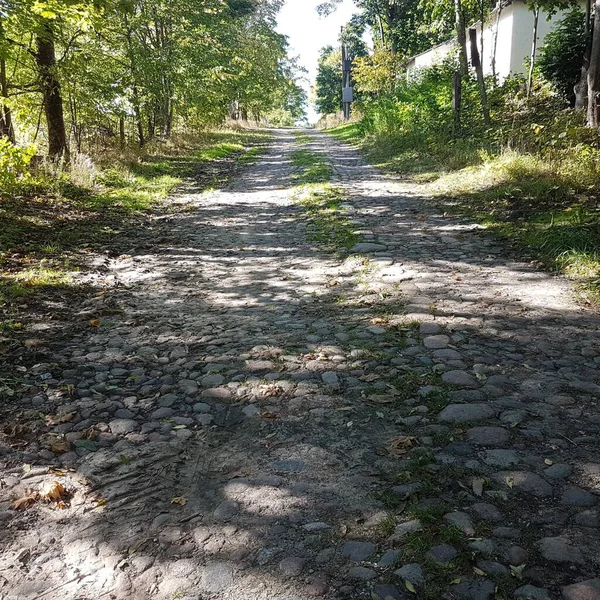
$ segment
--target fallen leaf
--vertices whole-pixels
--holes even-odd
[[[184,506],[187,504],[187,498],[183,497],[175,497],[171,500],[171,504],[175,504],[179,505]]]
[[[552,460],[548,459],[545,459],[544,462],[545,464],[550,466],[554,464]]]
[[[260,416],[261,418],[271,420],[279,419],[280,418],[278,414],[270,412],[264,412],[260,414]]]
[[[390,321],[388,320],[389,319],[376,317],[370,320],[373,325],[386,324]]]
[[[17,499],[12,503],[11,508],[14,510],[24,510],[28,508],[36,502],[37,498],[37,493],[32,493]]]
[[[416,594],[416,590],[414,586],[410,581],[406,580],[405,582],[405,586],[408,591]]]
[[[523,572],[526,566],[525,564],[524,564],[520,566],[516,566],[510,565],[510,570],[512,575],[518,579],[521,580],[523,577]]]
[[[417,441],[415,437],[405,436],[392,439],[388,444],[387,449],[389,455],[396,458],[404,455],[410,452],[413,447]]]
[[[462,583],[461,582],[461,579],[459,578],[457,578],[451,581],[452,586],[453,585]]]
[[[85,448],[85,449],[93,452],[99,449],[97,443],[92,440],[88,439],[79,439],[74,442],[74,445],[79,448]]]
[[[486,576],[486,573],[482,570],[476,567],[473,567],[473,570],[476,575],[482,576]]]
[[[384,394],[375,394],[377,395],[372,395],[368,397],[368,401],[377,404],[388,404],[393,403],[394,399],[392,396]]]
[[[483,493],[484,483],[484,479],[474,479],[472,484],[472,488],[475,495],[479,497],[481,497]]]
[[[512,489],[514,485],[514,479],[511,477],[506,477],[506,482],[508,486],[508,487]]]
[[[368,382],[372,382],[380,379],[380,376],[374,373],[370,373],[359,378],[363,381]]]
[[[100,327],[101,323],[99,319],[93,319],[89,321],[89,325],[92,327]]]
[[[39,493],[40,498],[47,501],[55,501],[57,502],[61,500],[62,495],[66,492],[66,488],[58,481],[49,481],[42,484]]]
[[[65,476],[65,472],[59,469],[52,467],[51,466],[48,470],[48,474],[50,474],[61,477],[61,476]]]
[[[47,415],[45,421],[46,421],[46,425],[51,426],[67,423],[73,420],[77,412],[71,412],[69,413],[64,413],[53,415]]]
[[[51,447],[51,451],[56,454],[60,454],[68,452],[70,449],[70,445],[69,441],[63,438],[58,438],[52,443]]]

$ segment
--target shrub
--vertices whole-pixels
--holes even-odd
[[[575,100],[574,87],[579,80],[587,42],[585,31],[585,18],[581,9],[575,8],[566,15],[546,37],[544,45],[541,49],[538,64],[539,69],[544,78],[548,80],[562,96],[566,100],[573,106]]]
[[[35,153],[35,148],[32,146],[26,148],[22,148],[14,145],[6,138],[0,138],[0,193],[11,194],[18,192],[20,186],[29,181],[30,175],[28,168],[31,160]]]

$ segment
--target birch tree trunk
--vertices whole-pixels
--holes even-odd
[[[535,63],[535,57],[537,49],[537,39],[539,20],[539,14],[540,10],[537,6],[534,8],[533,21],[533,35],[531,51],[530,58],[530,62],[527,85],[527,96],[529,97],[531,93],[531,89],[533,84],[533,79]]]
[[[594,17],[593,34],[589,68],[587,73],[588,93],[588,109],[587,126],[597,128],[599,124],[598,113],[598,96],[600,89],[600,0],[595,0]]]

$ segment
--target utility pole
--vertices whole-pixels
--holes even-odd
[[[353,89],[351,79],[352,60],[349,56],[348,48],[346,43],[342,42],[342,71],[343,75],[342,86],[342,98],[344,118],[345,122],[349,120],[351,115],[351,105],[353,101]],[[343,34],[344,30],[342,26],[341,30]]]

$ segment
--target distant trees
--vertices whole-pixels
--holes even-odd
[[[315,97],[315,105],[318,112],[323,115],[335,113],[341,110],[342,100],[342,83],[341,50],[332,46],[326,46],[320,50],[320,55],[318,61],[318,65],[314,91]]]
[[[93,0],[3,0],[0,10],[0,89],[3,107],[0,111],[0,133],[14,136],[15,131],[25,139],[35,138],[40,131],[47,139],[49,156],[69,158],[69,140],[74,140],[78,149],[101,131],[121,138],[122,143],[134,135],[141,146],[153,138],[169,138],[177,122],[193,126],[218,122],[227,116],[232,103],[238,107],[237,114],[260,118],[275,110],[289,111],[295,118],[302,115],[305,101],[296,64],[287,58],[287,40],[275,32],[275,17],[282,0]]]

